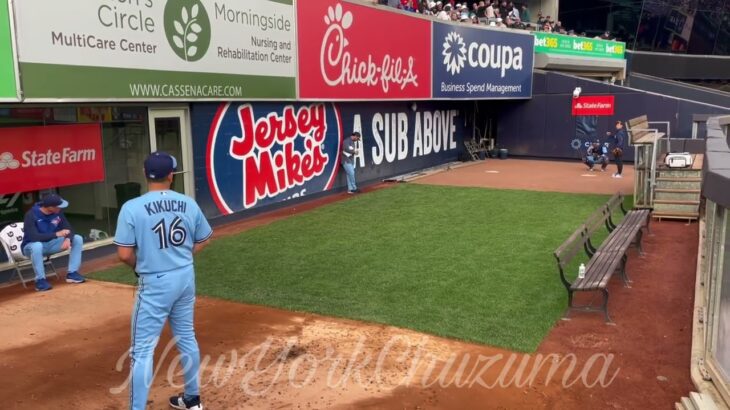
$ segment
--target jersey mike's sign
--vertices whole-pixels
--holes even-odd
[[[196,199],[207,216],[212,217],[261,208],[346,187],[344,172],[340,173],[344,142],[349,144],[351,132],[358,131],[363,135],[353,158],[357,181],[364,184],[430,167],[457,159],[465,129],[463,111],[465,104],[458,102],[423,102],[415,106],[398,102],[374,102],[370,103],[298,103],[288,104],[256,103],[196,104],[192,105],[194,157],[205,160],[195,162]]]
[[[613,116],[615,109],[614,96],[582,96],[584,97],[572,98],[572,116]]]
[[[212,197],[219,211],[225,215],[241,210],[303,194],[303,190],[323,191],[331,188],[337,172],[341,130],[339,114],[333,105],[321,103],[278,106],[227,103],[220,106],[211,126],[206,157],[208,182]]]
[[[431,69],[431,55],[430,51],[431,21],[362,5],[331,0],[297,1],[300,99],[336,99],[340,100],[369,99],[430,99]]]
[[[0,140],[0,194],[35,191],[35,190],[102,181],[104,180],[104,169],[101,136],[99,124],[83,124],[79,125],[39,126],[14,128],[4,128]]]

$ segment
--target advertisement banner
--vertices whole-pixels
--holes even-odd
[[[354,130],[362,133],[361,149],[355,157],[356,179],[360,182],[378,180],[426,168],[457,159],[462,146],[462,137],[465,133],[462,103],[419,103],[414,111],[410,104],[381,102],[377,103],[298,103],[288,104],[254,103],[194,104],[192,108],[196,186],[201,188],[195,196],[207,216],[214,217],[259,208],[347,186],[341,165],[342,147]]]
[[[0,190],[0,194],[35,191],[43,189],[103,181],[105,177],[103,159],[101,130],[99,124],[78,124],[74,125],[39,126],[10,128],[4,128],[0,140]]]
[[[0,1],[0,101],[19,101],[18,85],[16,75],[15,53],[13,49],[12,31],[9,5],[8,1]]]
[[[431,36],[431,21],[369,6],[334,0],[308,0],[297,2],[299,62],[299,86],[301,99],[347,100],[429,99],[431,95],[431,52],[428,40]]]
[[[294,9],[291,0],[249,0],[245,2],[230,0],[69,0],[60,1],[25,0],[15,2],[18,50],[26,100],[93,99],[164,100],[227,99],[294,99],[296,70]]]
[[[589,57],[624,59],[625,49],[625,43],[621,42],[564,35],[551,33],[539,32],[534,32],[535,40],[535,53],[550,54],[560,54]]]
[[[433,98],[501,99],[520,98],[530,98],[532,91],[533,55],[533,39],[529,34],[476,28],[462,25],[440,23],[433,23]]]
[[[614,96],[584,96],[572,99],[572,116],[613,116],[615,109]]]

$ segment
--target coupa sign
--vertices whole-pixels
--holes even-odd
[[[434,23],[433,32],[433,94],[435,98],[530,98],[532,89],[533,55],[534,42],[531,36],[520,33],[484,29],[441,23]]]
[[[206,157],[206,172],[211,195],[219,211],[225,215],[238,211],[302,196],[310,192],[317,192],[331,189],[338,171],[341,140],[341,123],[338,111],[333,104],[295,104],[282,106],[269,104],[243,104],[227,103],[220,106],[213,120],[209,133]]]

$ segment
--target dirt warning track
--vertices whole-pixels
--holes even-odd
[[[609,165],[606,172],[601,172],[598,166],[594,172],[588,171],[587,167],[577,160],[573,162],[563,161],[527,160],[519,159],[498,160],[490,159],[426,176],[412,182],[425,184],[524,190],[575,193],[611,194],[621,192],[626,195],[633,195],[633,185],[634,171],[633,166],[624,166],[623,178],[617,179],[610,177],[617,170],[614,164]]]

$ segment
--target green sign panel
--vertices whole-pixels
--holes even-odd
[[[119,0],[112,1],[70,0],[57,1],[38,0],[24,0],[15,2],[15,16],[20,69],[25,101],[82,100],[187,100],[296,99],[296,70],[294,10],[291,1],[271,0]]]
[[[558,54],[588,57],[610,58],[623,59],[625,52],[625,43],[621,42],[587,38],[540,32],[535,32],[535,54]]]
[[[0,1],[0,100],[9,100],[18,101],[18,94],[16,76],[16,67],[14,59],[13,43],[12,39],[9,12],[9,5],[7,1]]]

